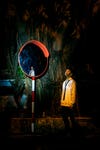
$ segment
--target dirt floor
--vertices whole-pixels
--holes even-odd
[[[2,136],[1,140],[1,144],[3,148],[7,148],[14,149],[26,148],[29,150],[51,150],[62,150],[79,149],[94,148],[95,150],[100,148],[100,128],[96,125],[95,124],[91,118],[84,117],[78,118],[77,117],[80,126],[77,129],[74,133],[74,135],[72,131],[72,134],[66,134],[64,131],[64,127],[61,118],[54,118],[49,117],[45,118],[38,118],[37,123],[37,132],[31,133],[26,132],[25,129],[19,134],[17,128],[17,133],[13,131],[13,134],[9,133],[11,134],[4,136]],[[13,120],[15,123],[17,125],[15,120]],[[14,130],[14,127],[13,128]]]

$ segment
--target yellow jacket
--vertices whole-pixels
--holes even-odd
[[[70,78],[70,79],[66,86],[66,91],[65,89],[65,85],[68,80],[67,78],[63,83],[62,86],[61,102],[61,106],[64,106],[73,107],[73,103],[74,105],[76,101],[76,81],[74,79]],[[64,89],[65,91],[65,97],[63,100],[64,93]]]

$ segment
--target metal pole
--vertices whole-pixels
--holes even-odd
[[[31,76],[32,82],[32,119],[31,130],[33,134],[34,131],[34,127],[35,119],[34,114],[34,110],[35,96],[35,72],[33,66],[31,66],[31,71],[30,69],[29,75]]]
[[[36,78],[32,77],[32,121],[31,130],[33,134],[34,130],[34,126],[35,120],[34,113],[34,109],[35,97],[35,79]]]

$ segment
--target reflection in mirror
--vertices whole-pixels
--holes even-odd
[[[26,44],[20,52],[19,54],[19,58],[20,66],[22,70],[27,76],[30,76],[30,74],[29,74],[32,66],[35,72],[35,76],[39,76],[43,71],[44,73],[45,68],[47,67],[48,61],[47,57],[44,56],[44,52],[42,51],[41,47],[31,42],[30,42]]]

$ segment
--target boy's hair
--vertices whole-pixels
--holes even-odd
[[[66,69],[69,69],[73,75],[74,69],[74,67],[72,66],[67,66]]]

